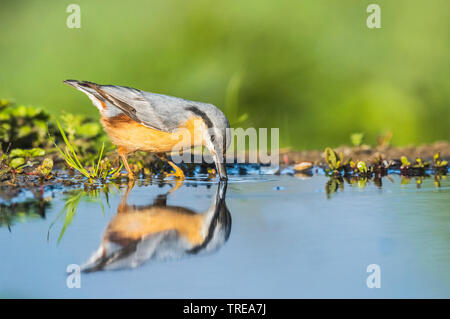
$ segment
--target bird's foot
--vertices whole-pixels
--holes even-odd
[[[169,165],[174,169],[174,173],[170,173],[165,176],[173,176],[177,179],[182,180],[186,179],[185,178],[184,172],[176,165],[173,162],[169,161],[168,160]]]
[[[168,173],[167,172],[166,177],[172,177],[172,176],[176,178],[178,180],[184,180],[185,178],[185,176],[182,170],[180,169],[178,172],[177,170],[173,173]]]

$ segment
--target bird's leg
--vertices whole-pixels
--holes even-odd
[[[175,172],[173,173],[167,174],[167,176],[174,176],[178,179],[180,180],[184,180],[185,178],[185,176],[182,170],[175,164],[171,161],[167,159],[165,155],[158,154],[154,154],[158,157],[163,161],[165,161],[173,168]],[[176,187],[177,188],[180,186]]]
[[[121,158],[126,169],[128,174],[128,178],[132,180],[135,178],[133,173],[130,167],[129,166],[127,159],[127,154],[123,149],[119,147],[118,149],[118,153]]]
[[[118,213],[123,213],[127,211],[127,206],[128,208],[127,201],[130,191],[133,189],[135,181],[134,180],[130,180],[128,183],[127,188],[122,198],[121,202],[118,207]]]
[[[175,164],[172,161],[168,160],[167,159],[168,164],[176,171],[173,173],[169,174],[169,176],[175,176],[177,179],[184,180],[185,178],[184,172]]]
[[[133,173],[130,167],[129,166],[126,155],[124,154],[119,154],[123,162],[128,174],[128,178],[132,180],[134,180],[134,178],[135,178]]]

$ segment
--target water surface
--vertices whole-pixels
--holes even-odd
[[[137,298],[254,298],[353,297],[361,298],[410,297],[450,297],[450,212],[449,208],[450,182],[443,179],[438,188],[432,178],[424,179],[419,188],[413,178],[409,184],[402,184],[399,176],[383,178],[381,187],[370,182],[366,185],[330,183],[325,176],[317,175],[311,178],[282,175],[231,176],[227,186],[213,181],[187,181],[176,187],[174,182],[140,184],[109,189],[108,200],[102,191],[99,197],[56,192],[43,217],[36,214],[12,220],[9,226],[0,227],[0,297],[73,298]],[[81,273],[81,288],[68,289],[66,267],[75,263],[90,271]],[[366,267],[375,263],[381,268],[381,288],[368,289]],[[75,203],[79,198],[77,209],[71,212],[63,209],[68,199]]]

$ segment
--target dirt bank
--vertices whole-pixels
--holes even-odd
[[[439,141],[431,144],[417,146],[395,147],[367,147],[369,146],[357,147],[341,146],[333,149],[338,153],[342,152],[345,158],[350,158],[354,160],[368,161],[378,153],[382,155],[385,160],[399,160],[402,156],[406,156],[409,160],[415,160],[418,156],[427,161],[432,161],[434,154],[439,152],[442,159],[449,160],[450,158],[450,142],[446,141]],[[316,165],[325,165],[324,150],[293,151],[291,150],[280,150],[280,163],[288,164],[288,165],[305,161],[312,162]]]

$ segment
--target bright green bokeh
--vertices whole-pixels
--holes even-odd
[[[149,91],[209,102],[221,107],[235,124],[245,112],[249,118],[239,125],[261,127],[280,127],[281,145],[299,148],[321,148],[326,145],[334,146],[350,142],[351,133],[364,132],[368,143],[374,144],[377,134],[392,131],[394,145],[429,142],[450,137],[450,35],[449,0],[343,1],[328,0],[314,1],[271,1],[267,0],[227,1],[198,0],[104,1],[81,0],[29,1],[2,0],[0,4],[0,97],[13,98],[20,103],[42,106],[55,113],[66,111],[98,115],[87,97],[62,83],[64,79],[88,80],[103,84],[127,85]],[[366,5],[375,2],[381,6],[382,29],[371,30],[366,27]],[[71,2],[81,5],[81,29],[66,28],[66,8]]]

